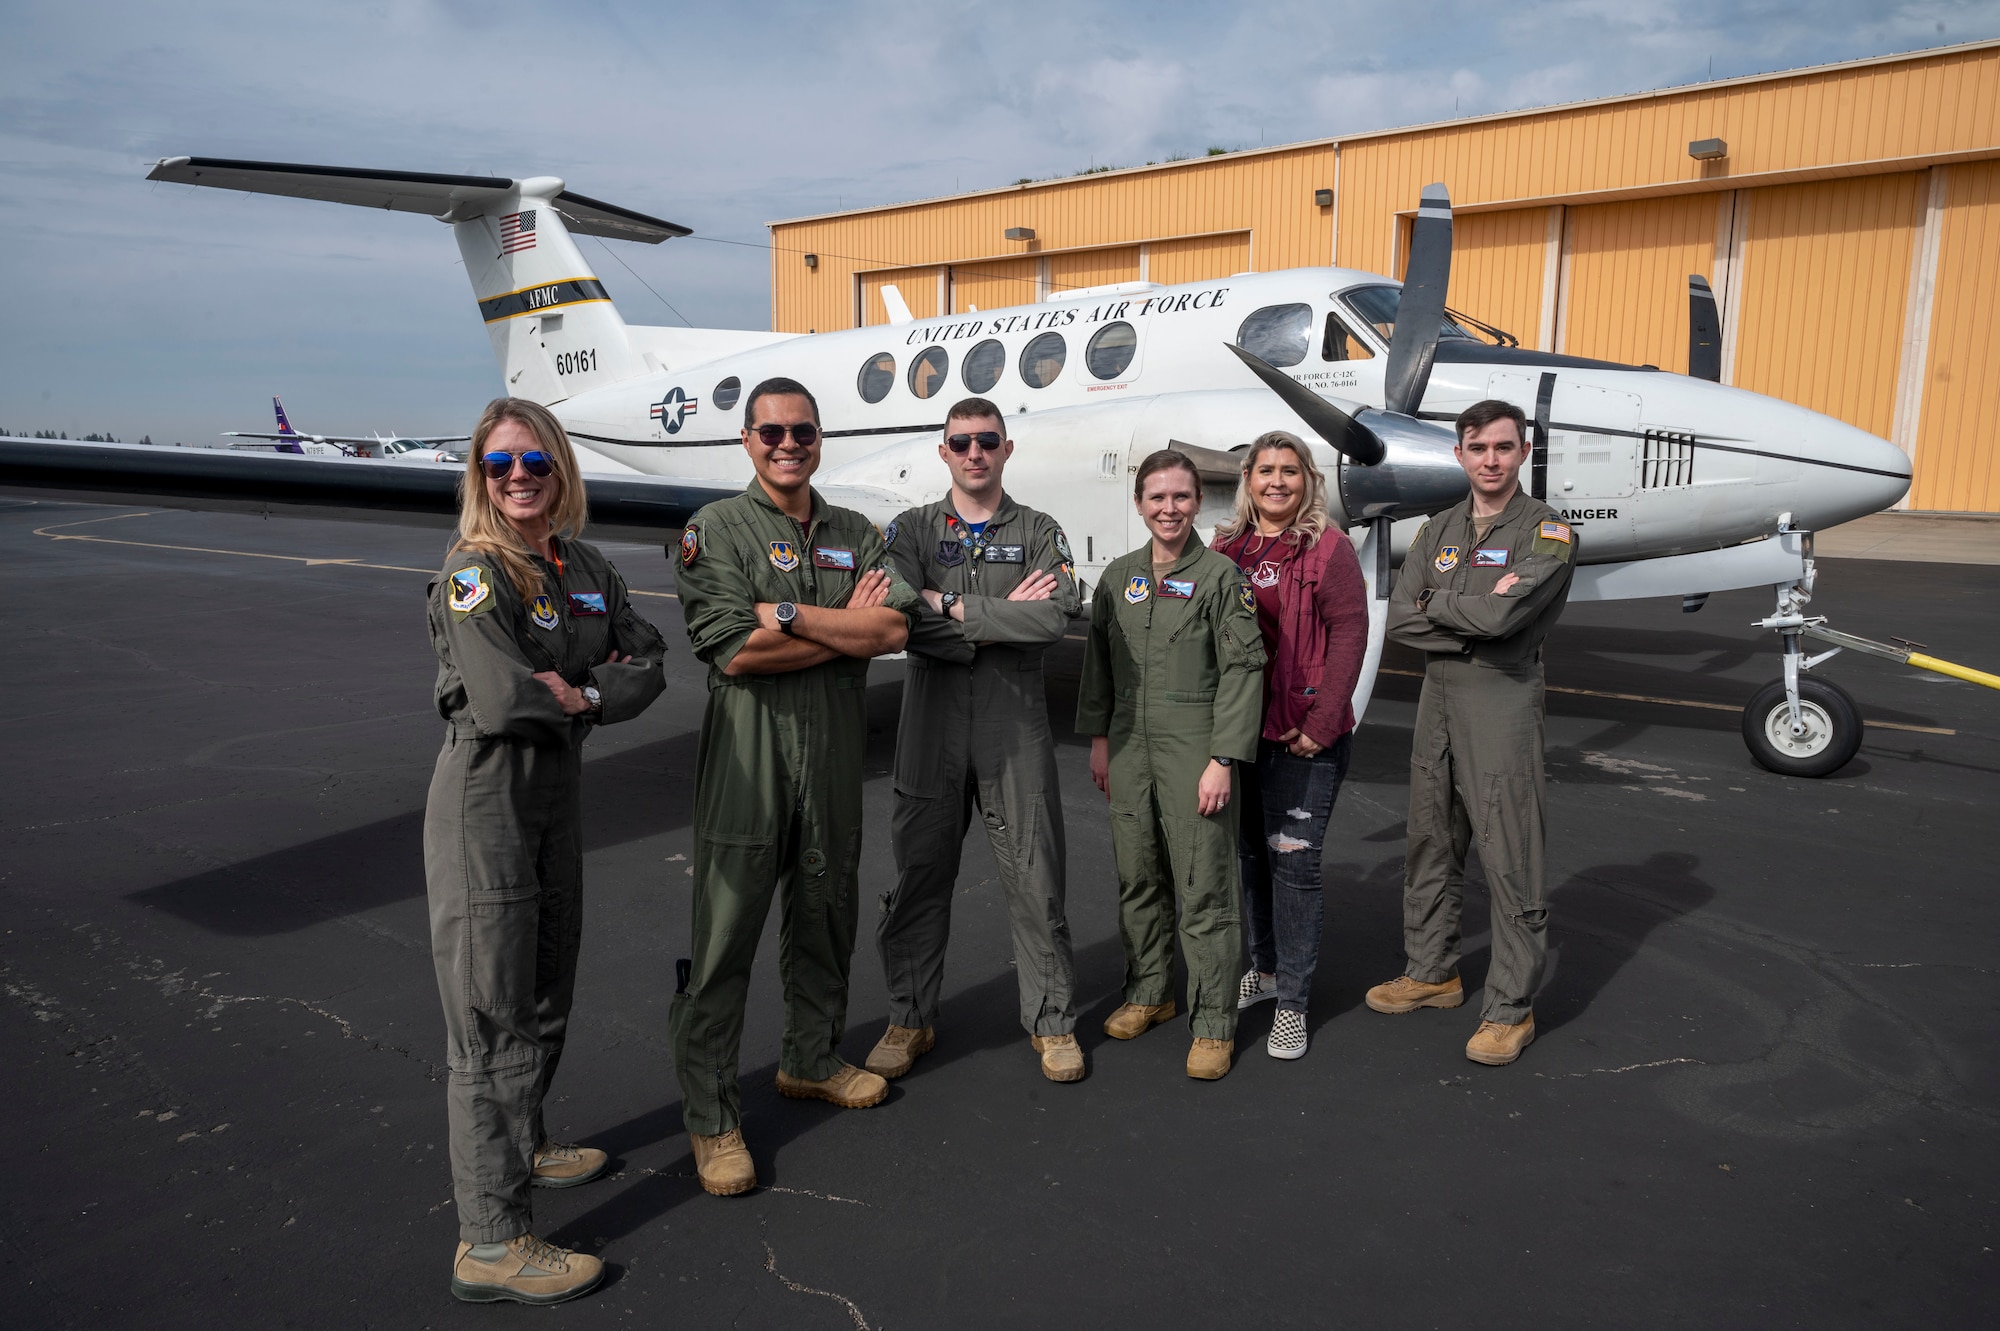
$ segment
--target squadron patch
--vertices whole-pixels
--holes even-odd
[[[816,546],[813,551],[813,563],[816,568],[834,570],[854,571],[856,564],[856,556],[852,550]]]
[[[1054,533],[1053,541],[1055,549],[1061,561],[1065,564],[1074,564],[1073,555],[1065,534],[1058,525]]]
[[[1459,563],[1460,547],[1455,545],[1442,546],[1434,560],[1434,567],[1437,572],[1444,573],[1452,571]]]
[[[789,541],[778,540],[769,542],[769,560],[773,567],[782,573],[796,570],[800,563],[800,557],[793,543]]]
[[[1506,547],[1475,548],[1473,559],[1473,567],[1478,568],[1495,567],[1506,567],[1509,561],[1510,549]]]
[[[547,630],[552,630],[558,626],[560,619],[554,600],[546,594],[536,596],[530,606],[530,618],[537,626]]]
[[[1132,604],[1137,604],[1146,600],[1150,590],[1150,579],[1145,576],[1133,576],[1128,582],[1124,592],[1125,599]]]
[[[1160,582],[1159,593],[1163,598],[1189,599],[1193,597],[1196,587],[1195,581],[1191,579],[1162,578]]]
[[[1238,599],[1243,609],[1249,613],[1255,614],[1255,595],[1247,582],[1238,586]]]
[[[485,578],[484,570],[476,565],[450,574],[449,609],[462,615],[470,613],[485,604],[490,597],[491,587]]]
[[[899,523],[893,519],[882,533],[885,549],[892,549],[898,537]]]
[[[682,567],[690,567],[695,563],[699,553],[699,538],[697,528],[691,524],[686,527],[680,542],[680,560]]]
[[[569,592],[567,597],[571,614],[575,616],[602,616],[608,613],[605,595],[601,591]]]
[[[955,539],[943,539],[939,543],[936,561],[940,567],[955,567],[963,563],[966,557],[964,544]]]

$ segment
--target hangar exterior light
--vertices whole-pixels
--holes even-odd
[[[1004,238],[1010,241],[1030,241],[1036,239],[1036,233],[1034,229],[1025,227],[1013,227],[1005,229]]]
[[[1688,153],[1691,158],[1698,160],[1715,160],[1725,158],[1728,152],[1727,142],[1719,138],[1710,138],[1689,142]]]
[[[817,253],[805,253],[803,258],[806,268],[816,270],[819,260]]]
[[[1331,189],[1322,188],[1316,190],[1314,196],[1315,205],[1322,208],[1333,206],[1333,193]]]

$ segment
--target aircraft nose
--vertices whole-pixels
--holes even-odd
[[[1908,494],[1912,473],[1910,457],[1893,443],[1852,426],[1815,414],[1802,456],[1820,465],[1805,468],[1809,473],[1816,472],[1811,497],[1796,516],[1798,526],[1822,529],[1891,507]]]

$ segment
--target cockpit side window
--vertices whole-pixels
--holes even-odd
[[[1385,345],[1392,343],[1402,289],[1390,286],[1367,286],[1348,290],[1340,296],[1349,309],[1371,328]],[[1448,339],[1479,340],[1447,316],[1442,320],[1439,337]]]
[[[1313,311],[1309,305],[1299,303],[1264,307],[1252,312],[1243,322],[1237,334],[1236,345],[1275,366],[1284,367],[1298,364],[1305,359],[1309,349]]]
[[[1376,353],[1367,341],[1350,329],[1337,313],[1330,312],[1326,318],[1322,349],[1322,360],[1329,362],[1358,361],[1372,359]]]

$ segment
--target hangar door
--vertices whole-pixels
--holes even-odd
[[[1687,278],[1699,273],[1713,282],[1718,233],[1725,225],[1731,194],[1723,192],[1567,208],[1566,212],[1557,352],[1686,373],[1688,332]]]
[[[1978,163],[1949,166],[1918,432],[1912,508],[1966,512],[2000,512],[2000,447],[1996,447],[1994,422],[2000,419],[2000,361],[1991,350],[2000,343],[2000,164]]]
[[[1244,231],[1218,235],[1152,242],[1147,245],[1147,279],[1153,282],[1169,285],[1208,280],[1251,270],[1251,232]]]
[[[938,291],[942,269],[936,266],[922,266],[860,274],[863,326],[880,326],[890,321],[882,293],[883,286],[894,285],[916,319],[934,318],[940,313]]]
[[[1547,330],[1551,343],[1544,343],[1541,322],[1545,258],[1551,214],[1560,212],[1547,206],[1486,213],[1463,214],[1454,218],[1452,265],[1447,301],[1448,306],[1512,334],[1524,348],[1552,345],[1553,330]],[[1401,248],[1407,256],[1407,231]]]
[[[1033,303],[1039,298],[1040,259],[1030,257],[975,262],[953,266],[951,270],[952,313],[964,313],[975,308],[982,311]]]

